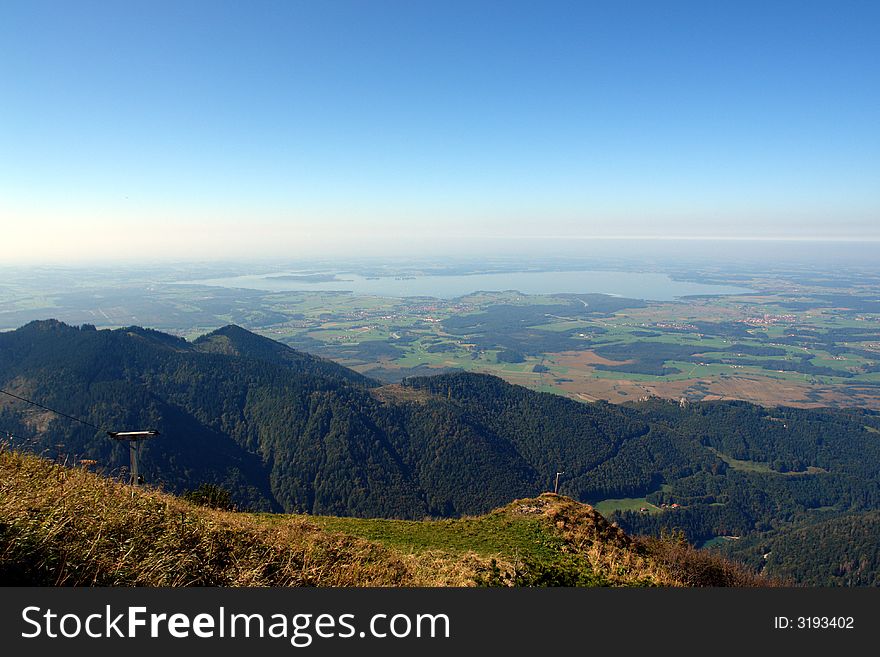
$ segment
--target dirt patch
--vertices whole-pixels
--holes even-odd
[[[589,350],[579,351],[559,352],[548,359],[560,366],[577,369],[596,365],[600,364],[610,366],[617,365],[630,364],[634,362],[633,360],[618,361],[610,360],[600,356],[593,351]]]
[[[613,403],[622,403],[628,401],[634,401],[646,396],[655,396],[673,399],[678,399],[685,396],[685,392],[695,380],[648,382],[623,379],[616,379],[584,377],[570,382],[566,382],[559,385],[562,390],[583,401],[607,400]]]
[[[425,390],[406,387],[396,384],[390,384],[380,387],[371,389],[370,394],[376,399],[384,403],[389,404],[411,402],[422,403],[426,402],[433,396]]]

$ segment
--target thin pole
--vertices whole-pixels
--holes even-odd
[[[129,443],[130,459],[130,463],[131,485],[135,486],[139,486],[138,459],[138,441],[134,440],[130,440]]]
[[[558,494],[559,481],[560,475],[564,474],[564,472],[557,472],[556,475],[554,489],[554,494]]]

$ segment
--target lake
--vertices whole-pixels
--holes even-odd
[[[579,293],[599,293],[646,300],[667,301],[690,295],[717,295],[750,293],[754,291],[747,288],[673,280],[668,275],[658,273],[599,271],[530,271],[526,272],[494,273],[459,275],[423,275],[411,277],[392,277],[370,278],[343,272],[287,272],[185,281],[179,283],[280,292],[285,291],[346,291],[361,295],[392,297],[422,297],[453,298],[479,291],[497,291],[514,290],[528,294]],[[337,280],[325,280],[334,274]]]

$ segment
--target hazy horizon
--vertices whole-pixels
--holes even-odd
[[[782,266],[836,267],[846,265],[877,269],[878,240],[747,238],[583,238],[570,236],[525,238],[495,237],[489,242],[473,240],[450,246],[437,240],[421,242],[401,250],[362,247],[355,252],[337,244],[324,249],[312,249],[296,252],[217,253],[204,255],[173,252],[116,252],[99,257],[30,259],[19,261],[12,257],[0,262],[0,270],[91,270],[172,271],[176,268],[245,268],[251,273],[304,270],[339,271],[364,265],[398,267],[477,265],[530,268],[559,267],[570,270],[613,269],[616,262],[620,271],[646,266],[664,270],[686,267],[759,268],[765,265]]]

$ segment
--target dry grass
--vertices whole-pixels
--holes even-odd
[[[728,560],[716,553],[706,550],[698,550],[679,537],[665,537],[661,539],[650,537],[639,537],[638,544],[641,551],[649,556],[656,566],[669,574],[678,586],[691,587],[776,587],[791,584],[756,574],[740,564]]]
[[[567,548],[587,561],[594,572],[603,573],[612,585],[623,586],[682,586],[681,582],[667,569],[661,567],[639,548],[639,544],[616,526],[611,524],[591,506],[578,503],[568,498],[548,493],[541,496],[537,501],[543,503],[543,512],[551,521],[564,540]]]
[[[396,586],[413,582],[405,561],[387,549],[356,538],[324,532],[300,517],[292,517],[269,528],[237,514],[195,507],[172,496],[153,491],[138,491],[80,469],[65,468],[33,456],[26,456],[5,450],[0,453],[0,581],[6,584],[154,586]]]
[[[177,497],[148,489],[137,490],[79,468],[63,467],[41,458],[0,448],[0,585],[221,586],[472,586],[479,582],[500,585],[556,585],[568,583],[614,586],[762,586],[769,582],[716,555],[696,550],[677,539],[632,539],[589,506],[553,494],[517,501],[482,517],[420,523],[372,519],[310,519],[304,516],[243,514],[197,507]]]
[[[409,568],[413,578],[413,585],[419,586],[442,587],[473,587],[479,573],[484,571],[489,567],[490,559],[472,552],[452,557],[446,552],[433,550],[418,553],[414,552],[401,556]]]
[[[551,493],[546,493],[536,499],[518,501],[506,508],[523,513],[541,513],[551,521],[564,540],[563,550],[568,550],[586,560],[594,572],[601,573],[611,586],[734,587],[774,586],[778,584],[714,553],[696,549],[678,536],[659,538],[631,537],[607,520],[591,506]]]

